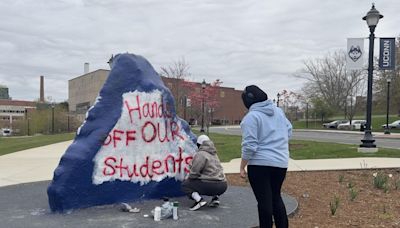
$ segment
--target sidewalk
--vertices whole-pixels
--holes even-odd
[[[331,159],[316,159],[300,160],[296,160],[290,159],[289,164],[288,171],[311,171],[334,170],[364,169],[385,168],[396,168],[400,167],[400,158],[369,158],[353,158]],[[223,163],[224,173],[239,173],[240,161],[242,159],[239,158],[231,160],[229,163]]]
[[[63,142],[54,144],[21,151],[1,156],[0,157],[0,187],[10,185],[47,180],[51,180],[53,177],[53,173],[58,164],[61,157],[71,143],[72,141]],[[306,160],[294,160],[290,159],[288,171],[333,170],[361,169],[368,168],[389,168],[400,167],[400,158],[349,158],[347,159],[328,159]],[[240,157],[227,163],[223,163],[224,173],[238,173],[240,165]]]
[[[47,180],[51,180],[53,177],[53,173],[59,162],[61,157],[72,142],[73,141],[67,141],[63,142],[40,147],[34,148],[0,156],[0,186],[4,186],[32,182]]]

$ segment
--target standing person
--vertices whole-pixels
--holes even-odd
[[[259,223],[261,228],[272,227],[273,222],[272,217],[277,228],[284,228],[288,227],[288,220],[285,206],[281,197],[281,188],[286,175],[289,157],[289,148],[288,144],[292,131],[292,126],[281,109],[268,99],[267,94],[254,84],[246,87],[242,95],[242,99],[244,104],[249,111],[245,116],[241,122],[242,138],[242,158],[240,168],[240,174],[242,178],[246,178],[246,167],[247,165],[248,178],[254,194],[258,203],[258,207]]]
[[[207,135],[200,135],[197,140],[197,144],[199,151],[195,154],[190,167],[190,172],[187,179],[182,184],[182,189],[189,197],[195,201],[190,210],[193,211],[197,210],[206,205],[208,203],[200,196],[203,195],[212,196],[212,199],[208,206],[215,207],[220,205],[219,196],[225,192],[227,188],[227,184],[223,169],[219,159],[214,145]]]

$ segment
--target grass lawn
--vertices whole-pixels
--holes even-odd
[[[240,158],[241,156],[241,136],[233,135],[229,135],[214,133],[209,133],[210,140],[211,139],[214,143],[215,147],[217,148],[217,152],[221,162],[228,162],[233,159],[236,158]],[[197,130],[192,129],[193,133],[198,136],[202,134]]]
[[[358,145],[342,144],[310,141],[290,140],[290,157],[293,159],[315,159],[338,158],[370,157],[400,157],[400,149],[387,149],[379,148],[379,152],[371,154],[365,154],[357,152]],[[233,159],[241,157],[241,136],[219,134],[217,133],[210,133],[209,136],[211,140],[213,140],[217,149],[219,157],[222,162],[228,162]],[[199,131],[194,131],[195,134],[199,135]]]
[[[307,128],[307,124],[306,120],[299,120],[297,121],[293,121],[292,124],[294,129],[325,129],[322,126],[323,122],[322,124],[321,120],[309,120],[308,122],[308,126]]]
[[[308,159],[316,159],[339,158],[344,158],[367,157],[391,157],[400,158],[400,149],[393,149],[379,148],[379,152],[370,154],[366,153],[361,153],[357,152],[358,145],[344,144],[332,143],[320,142],[308,141],[294,140],[290,140],[290,157],[295,160]]]
[[[2,155],[22,150],[38,147],[47,145],[64,141],[72,140],[74,138],[75,134],[76,133],[63,133],[65,134],[46,135],[42,135],[27,137],[0,137],[0,155]]]
[[[386,149],[380,148],[378,153],[366,154],[358,153],[357,150],[358,145],[354,145],[331,143],[309,141],[291,140],[290,143],[290,157],[294,159],[313,159],[336,158],[368,157],[400,157],[400,150],[392,149]],[[0,155],[2,155],[18,151],[41,146],[74,139],[75,133],[65,133],[67,134],[45,135],[26,137],[0,137]],[[216,133],[210,133],[209,136],[214,142],[217,148],[220,159],[223,162],[228,162],[233,159],[241,157],[241,136],[220,134]],[[200,132],[194,131],[195,134],[200,135]]]

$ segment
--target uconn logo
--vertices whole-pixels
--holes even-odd
[[[355,62],[357,62],[360,57],[362,56],[362,52],[360,46],[351,46],[350,51],[349,49],[348,55],[350,58],[351,59]]]
[[[391,67],[391,42],[388,40],[384,40],[383,43],[382,60],[382,67]]]

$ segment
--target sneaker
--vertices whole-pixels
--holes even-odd
[[[217,207],[221,204],[220,203],[218,196],[214,196],[209,204],[210,207]]]
[[[198,202],[195,202],[193,206],[188,210],[193,211],[194,211],[199,209],[207,204],[207,202],[202,199]]]

